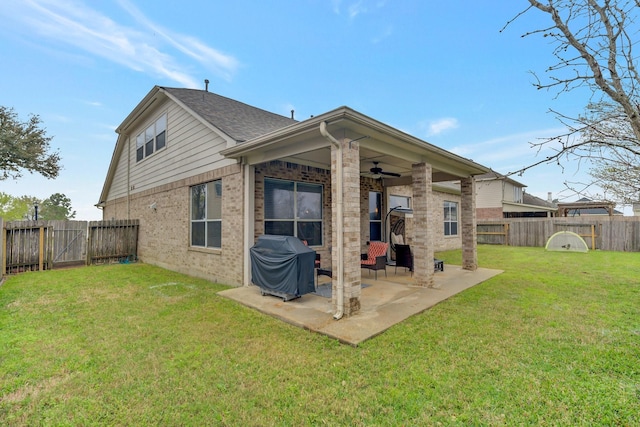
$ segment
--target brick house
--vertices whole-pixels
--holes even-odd
[[[98,205],[103,211],[103,219],[140,219],[139,256],[144,262],[233,286],[249,286],[251,279],[249,250],[261,233],[294,235],[304,240],[320,254],[323,267],[333,269],[333,309],[342,316],[355,314],[360,308],[360,256],[369,240],[385,240],[389,209],[400,204],[412,208],[413,214],[406,220],[405,237],[414,254],[414,280],[417,285],[430,286],[433,282],[433,255],[436,250],[463,248],[462,267],[471,270],[477,268],[475,218],[475,175],[488,172],[487,168],[400,131],[345,106],[299,122],[204,90],[182,89],[155,86],[133,110],[116,130],[118,137]],[[457,179],[461,184],[456,191],[443,183]],[[383,174],[371,172],[374,162],[383,170]]]

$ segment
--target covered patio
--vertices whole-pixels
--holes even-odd
[[[433,287],[415,286],[409,271],[399,267],[396,274],[391,268],[387,277],[379,275],[377,279],[364,273],[360,298],[362,309],[356,314],[337,321],[333,318],[332,299],[315,294],[307,294],[297,299],[287,301],[270,295],[262,296],[260,289],[256,286],[234,288],[219,292],[220,295],[296,326],[334,338],[343,343],[355,346],[383,332],[394,325],[414,315],[422,312],[447,299],[463,291],[481,283],[501,273],[501,270],[478,268],[474,271],[465,270],[458,266],[446,265],[444,271],[435,274]],[[329,282],[327,276],[319,276],[318,285]]]
[[[330,179],[324,183],[327,193],[324,198],[331,204],[322,208],[322,243],[312,249],[323,253],[323,267],[331,269],[334,291],[329,306],[334,318],[339,319],[369,312],[371,304],[366,296],[370,292],[360,285],[368,282],[368,278],[361,276],[361,254],[367,253],[367,243],[376,239],[370,236],[367,210],[370,191],[396,186],[403,186],[411,192],[411,206],[412,211],[411,232],[407,237],[413,257],[413,275],[408,279],[415,288],[438,288],[434,275],[435,227],[442,227],[434,221],[433,183],[458,181],[460,190],[459,234],[462,244],[461,270],[475,271],[477,267],[475,199],[475,176],[490,171],[486,167],[442,149],[346,107],[342,107],[222,150],[221,155],[238,160],[243,169],[245,233],[243,237],[244,287],[252,289],[249,251],[259,235],[265,234],[263,188],[265,179],[283,177],[301,181],[317,179],[309,176],[309,169],[297,172],[296,178],[287,177],[290,164],[330,172]],[[372,174],[372,166],[383,165],[386,175]],[[387,224],[382,224],[382,240],[386,239]],[[382,204],[383,216],[392,206]],[[280,161],[282,166],[274,168],[269,162]],[[241,289],[236,292],[248,292]]]

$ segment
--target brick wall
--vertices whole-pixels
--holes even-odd
[[[243,261],[243,216],[244,200],[243,179],[240,165],[232,165],[131,195],[128,201],[124,198],[108,202],[103,213],[103,219],[119,219],[134,218],[140,220],[138,255],[141,261],[172,270],[220,283],[236,286],[242,285]],[[222,238],[222,249],[190,248],[189,244],[190,236],[190,186],[221,179],[223,187],[222,202],[223,207]],[[155,210],[150,207],[155,204]]]
[[[477,220],[503,220],[503,210],[500,206],[496,208],[476,208]]]
[[[261,235],[264,234],[264,178],[272,178],[302,182],[314,183],[323,185],[323,206],[322,210],[323,224],[323,245],[311,247],[321,256],[321,265],[325,268],[330,268],[331,264],[331,258],[330,254],[331,248],[331,178],[330,171],[323,169],[279,161],[273,161],[255,166],[255,208],[254,241]]]

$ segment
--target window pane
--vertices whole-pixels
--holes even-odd
[[[381,235],[382,237],[381,228],[381,222],[370,222],[370,240],[373,241],[381,241]]]
[[[143,147],[144,145],[145,140],[144,139],[144,134],[142,133],[138,135],[136,139],[136,149],[139,149]]]
[[[191,246],[205,246],[205,222],[192,222],[191,227]]]
[[[451,220],[453,221],[457,221],[457,203],[450,203],[451,215]]]
[[[322,186],[318,185],[297,183],[297,217],[301,219],[322,219]]]
[[[200,220],[205,219],[205,212],[206,190],[206,186],[203,184],[192,187],[191,192],[191,220]]]
[[[157,135],[156,140],[156,150],[158,150],[162,148],[166,145],[165,137],[166,133],[164,130],[163,132]]]
[[[158,119],[155,124],[155,129],[156,135],[160,134],[166,130],[166,123],[167,119],[166,115],[167,114],[163,115],[159,118]]]
[[[452,222],[451,224],[450,235],[456,235],[458,234],[457,229],[457,222]]]
[[[222,201],[222,181],[215,181],[207,184],[207,194],[208,198],[207,203],[207,219],[221,219],[222,217],[221,211]]]
[[[293,221],[265,221],[265,234],[293,236],[294,234],[294,225]]]
[[[154,149],[153,140],[149,141],[148,141],[145,146],[145,156],[148,156],[153,153]]]
[[[297,237],[308,242],[308,245],[322,245],[322,224],[319,220],[319,222],[298,222],[297,227]]]
[[[381,220],[381,193],[375,192],[369,192],[369,214],[370,220]]]
[[[141,147],[137,149],[136,154],[136,161],[139,161],[143,159],[144,157],[144,149],[145,148]]]
[[[154,125],[150,125],[145,131],[145,142],[153,141],[155,136],[154,127]]]
[[[390,209],[399,206],[403,208],[410,208],[410,198],[405,196],[397,196],[391,195],[389,200],[390,204],[389,210]]]
[[[294,182],[289,182],[265,179],[265,219],[294,219]]]
[[[220,248],[221,246],[221,221],[208,221],[207,224],[207,247]]]

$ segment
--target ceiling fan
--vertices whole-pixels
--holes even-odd
[[[373,176],[377,178],[382,176],[383,175],[395,177],[400,177],[401,175],[397,173],[391,172],[386,172],[384,171],[378,166],[379,162],[375,161],[373,162],[374,166],[374,167],[370,169],[370,171],[373,175]]]

